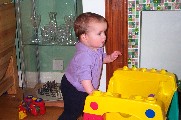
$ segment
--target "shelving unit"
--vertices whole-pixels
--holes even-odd
[[[20,63],[22,74],[20,86],[24,89],[24,96],[31,94],[36,97],[46,97],[46,106],[63,106],[62,99],[56,99],[57,96],[50,97],[50,94],[52,94],[52,89],[48,89],[44,87],[52,88],[49,83],[53,82],[57,85],[53,94],[60,92],[58,85],[60,86],[61,80],[62,75],[63,77],[64,69],[58,69],[53,69],[53,65],[55,60],[63,60],[63,67],[65,68],[67,65],[74,52],[74,46],[77,40],[73,31],[73,22],[76,16],[81,13],[82,5],[81,0],[50,0],[46,2],[43,0],[27,0],[25,1],[19,1],[16,4],[17,9],[19,10],[17,14],[18,16],[18,24],[19,38],[21,57],[21,63]],[[44,92],[44,96],[40,93]],[[49,92],[49,96],[45,92]]]

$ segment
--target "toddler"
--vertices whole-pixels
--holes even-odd
[[[77,120],[78,117],[82,114],[86,97],[90,94],[95,90],[97,90],[99,86],[103,63],[109,63],[114,61],[121,53],[118,51],[114,51],[112,54],[108,55],[104,53],[103,48],[106,41],[106,35],[105,33],[107,29],[107,22],[105,18],[95,13],[88,12],[82,14],[77,17],[74,23],[74,29],[75,33],[78,38],[79,42],[75,45],[76,49],[76,51],[66,70],[65,71],[65,75],[62,77],[61,86],[60,86],[63,97],[64,103],[64,110],[60,117],[59,116],[58,120]]]

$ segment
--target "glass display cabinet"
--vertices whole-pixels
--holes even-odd
[[[61,78],[67,65],[74,53],[74,46],[77,41],[76,37],[73,30],[73,23],[77,15],[82,13],[82,0],[17,0],[16,2],[18,29],[18,36],[20,47],[21,62],[20,64],[22,73],[21,82],[22,88],[25,90],[24,95],[31,94],[49,101],[53,100],[54,101],[58,100],[62,100],[61,92],[59,90],[59,86],[61,82]]]

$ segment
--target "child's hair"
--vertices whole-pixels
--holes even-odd
[[[98,14],[89,12],[85,12],[87,13],[83,13],[79,15],[76,19],[74,23],[74,30],[77,37],[79,38],[80,36],[81,35],[86,33],[89,25],[89,23],[94,22],[107,22],[105,18],[102,16]]]

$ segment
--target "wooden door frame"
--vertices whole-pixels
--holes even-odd
[[[105,0],[105,16],[108,22],[107,40],[106,43],[106,50],[107,54],[111,54],[113,51],[117,50],[121,51],[122,55],[123,56],[119,56],[118,59],[113,62],[106,65],[106,89],[107,89],[109,81],[112,76],[114,71],[118,68],[120,68],[128,64],[128,3],[127,5],[128,1],[126,0]]]

